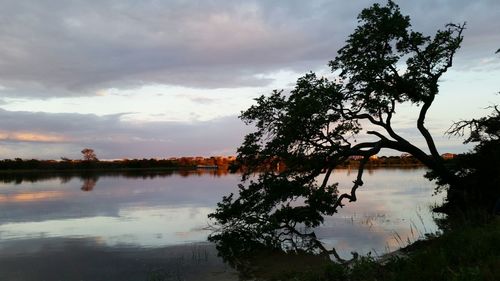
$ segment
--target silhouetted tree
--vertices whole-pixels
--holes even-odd
[[[98,161],[98,159],[93,149],[87,148],[86,148],[81,151],[81,152],[83,155],[83,159],[86,161]]]
[[[409,17],[401,14],[398,5],[389,0],[386,6],[375,4],[362,11],[358,17],[359,25],[346,41],[346,45],[338,51],[337,57],[328,64],[336,77],[333,81],[310,72],[298,80],[296,86],[289,94],[279,91],[257,98],[256,104],[242,113],[241,118],[245,123],[254,125],[257,130],[245,136],[244,142],[238,150],[238,162],[246,167],[238,198],[232,194],[224,198],[211,217],[216,219],[222,233],[216,233],[211,237],[222,237],[224,232],[242,229],[248,236],[280,243],[299,225],[307,227],[317,227],[323,220],[323,215],[333,215],[347,201],[357,201],[356,190],[363,185],[363,172],[369,157],[376,154],[382,149],[393,149],[411,155],[432,170],[439,184],[448,184],[453,188],[458,185],[457,177],[445,166],[432,137],[425,125],[426,115],[438,92],[438,80],[452,66],[453,56],[460,46],[465,25],[448,24],[431,37],[412,30]],[[414,123],[425,140],[429,154],[411,142],[393,128],[393,120],[399,105],[406,103],[421,107]],[[349,193],[339,194],[338,184],[331,181],[334,169],[353,156],[361,156],[359,167]],[[288,168],[283,172],[259,171],[262,163],[270,161],[281,162]]]

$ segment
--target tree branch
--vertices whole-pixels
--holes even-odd
[[[322,183],[321,188],[325,188],[327,184],[331,174],[334,168],[335,167],[329,167],[326,173]]]
[[[363,176],[364,168],[370,157],[378,153],[382,146],[383,141],[382,140],[374,144],[373,148],[367,151],[361,151],[358,153],[363,154],[363,158],[360,163],[357,175],[356,180],[353,181],[354,184],[351,189],[350,193],[344,193],[337,199],[333,208],[334,212],[337,212],[337,207],[343,207],[342,201],[345,199],[349,199],[349,202],[353,202],[357,200],[356,191],[359,187],[363,185],[362,176]]]
[[[439,152],[438,152],[431,134],[430,133],[427,129],[424,124],[426,116],[426,114],[428,110],[432,104],[434,98],[433,94],[430,99],[425,102],[424,103],[421,110],[420,109],[419,117],[417,121],[417,127],[420,132],[426,141],[428,147],[431,154],[435,161],[439,162],[441,159]]]

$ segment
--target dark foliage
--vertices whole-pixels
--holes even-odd
[[[185,169],[208,168],[220,170],[220,173],[226,173],[229,166],[233,164],[234,160],[226,157],[212,157],[208,158],[198,157],[185,157],[170,159],[127,159],[108,161],[100,161],[96,158],[93,160],[73,160],[63,157],[60,161],[50,160],[24,159],[17,158],[0,160],[0,172],[6,172],[32,170],[45,170],[50,171],[59,170],[63,171],[68,170],[102,170],[125,169]]]
[[[39,160],[35,159],[25,160],[18,158],[14,159],[8,159],[0,160],[0,171],[9,172],[7,171],[26,170],[69,170],[102,169],[123,169],[146,168],[163,168],[182,167],[179,163],[169,160],[143,159],[121,160],[114,161],[82,160],[73,160],[65,159],[60,161],[48,160]]]
[[[455,123],[447,133],[462,136],[467,135],[466,143],[476,143],[475,148],[470,152],[460,156],[454,163],[452,168],[455,173],[459,175],[462,181],[461,189],[452,190],[448,190],[448,205],[465,210],[474,209],[481,209],[489,213],[495,213],[500,214],[500,111],[496,105],[492,113],[485,117]]]

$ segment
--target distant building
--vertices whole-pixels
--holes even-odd
[[[441,155],[442,158],[446,160],[455,158],[456,156],[456,154],[450,153],[445,153]]]
[[[348,157],[349,160],[357,160],[355,161],[361,160],[365,157],[361,155],[353,155]],[[371,160],[377,160],[378,158],[378,156],[377,155],[373,155],[368,158]]]

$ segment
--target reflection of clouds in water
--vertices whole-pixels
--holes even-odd
[[[204,234],[208,232],[206,231],[211,231],[208,226],[208,224],[204,223],[206,224],[195,226],[197,227],[192,227],[189,231],[179,232],[178,231],[175,235],[184,240],[188,240],[188,239],[193,241],[193,238],[199,236],[201,232],[202,233]]]
[[[321,227],[316,230],[317,237],[329,248],[335,248],[340,255],[344,258],[349,258],[351,252],[355,251],[361,254],[366,254],[371,251],[373,255],[381,255],[388,252],[408,245],[408,241],[413,242],[423,237],[424,230],[417,229],[409,223],[402,223],[394,224],[390,227],[383,223],[374,222],[364,223],[353,221],[339,219],[336,223],[330,223],[330,227]]]
[[[423,178],[424,169],[410,170],[384,169],[378,169],[372,174],[368,174],[364,176],[365,185],[359,188],[357,192],[358,201],[349,203],[336,214],[325,218],[325,223],[315,231],[318,237],[330,247],[335,247],[340,254],[348,259],[351,251],[357,251],[365,254],[371,251],[375,251],[379,254],[407,245],[407,240],[414,241],[420,238],[426,233],[438,231],[429,207],[436,202],[441,202],[444,195],[432,196],[435,185]],[[335,181],[340,182],[340,186],[344,188],[350,186],[354,173],[349,170],[337,170]]]
[[[4,195],[0,194],[0,203],[23,203],[41,201],[48,201],[61,199],[65,196],[65,192],[59,191],[41,191],[37,192],[26,192],[15,194],[10,194]]]
[[[192,227],[206,224],[207,214],[213,210],[209,208],[197,208],[197,212],[193,212],[194,207],[180,207],[178,208],[134,208],[121,210],[118,217],[96,217],[61,220],[48,220],[39,222],[17,223],[9,223],[0,225],[0,230],[4,239],[13,239],[25,237],[35,238],[48,237],[98,237],[108,245],[131,244],[146,246],[155,246],[181,244],[190,241],[205,241],[208,231]]]
[[[150,272],[161,269],[165,273],[176,272],[175,276],[167,275],[165,280],[238,280],[237,275],[218,257],[214,246],[206,243],[202,243],[150,248],[142,248],[124,244],[120,245],[110,246],[102,242],[99,237],[91,238],[74,238],[55,237],[55,238],[15,240],[0,244],[0,275],[2,280],[105,280],[109,281],[116,280],[124,281],[133,280],[151,280]],[[194,259],[193,254],[202,255],[203,258]]]
[[[229,175],[222,177],[215,177],[210,173],[191,173],[187,172],[181,175],[170,172],[169,176],[146,177],[119,177],[120,174],[99,177],[98,187],[90,192],[83,192],[79,190],[86,181],[79,176],[63,183],[58,180],[45,178],[41,181],[33,183],[23,182],[17,186],[15,182],[3,183],[0,192],[0,223],[13,222],[28,222],[48,220],[105,216],[117,217],[121,209],[135,206],[142,207],[161,206],[165,207],[186,206],[195,206],[190,212],[196,217],[196,207],[208,207],[213,208],[222,197],[233,191],[239,180],[239,175]],[[27,201],[28,197],[22,194],[31,194],[31,201]],[[25,201],[13,200],[17,198],[25,198]],[[27,204],[36,202],[36,204]]]
[[[192,239],[193,233],[191,232],[177,232],[176,231],[175,236],[183,240],[186,240],[190,238]]]
[[[208,221],[207,214],[213,211],[222,196],[234,192],[239,181],[239,175],[215,176],[211,174],[187,173],[161,176],[141,175],[126,177],[111,175],[99,177],[98,187],[90,192],[82,192],[80,188],[85,178],[80,176],[70,180],[48,179],[34,183],[22,182],[17,185],[12,181],[0,184],[0,231],[3,237],[19,239],[25,237],[97,237],[107,245],[131,244],[155,247],[163,245],[184,243],[188,241],[205,241],[209,231],[204,229]],[[434,201],[439,201],[440,196],[431,197],[434,186],[422,177],[425,170],[378,169],[365,175],[365,185],[358,190],[358,201],[349,203],[334,216],[325,218],[325,224],[316,230],[317,236],[329,246],[336,247],[341,255],[348,258],[350,250],[365,253],[374,249],[379,253],[398,244],[394,237],[397,232],[404,242],[411,231],[421,236],[425,230],[432,232],[436,229],[427,205]],[[341,182],[341,188],[351,187],[354,173],[348,170],[337,170],[335,180]],[[23,194],[33,194],[30,200],[21,201],[9,200]]]
[[[317,237],[329,247],[333,247],[337,250],[339,254],[345,258],[349,258],[351,251],[358,251],[361,253],[365,253],[371,250],[372,247],[380,245],[384,245],[386,238],[384,232],[376,227],[371,227],[366,225],[362,225],[339,219],[337,223],[328,227],[321,227],[316,230]]]
[[[189,211],[189,217],[190,219],[194,219],[196,217],[200,215],[200,209],[198,208],[190,208]]]

